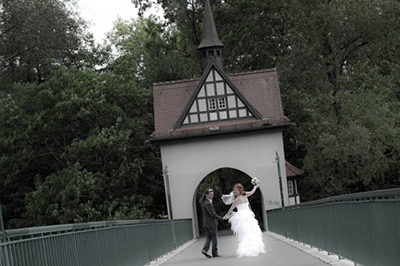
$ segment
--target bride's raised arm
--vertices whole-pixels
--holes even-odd
[[[246,190],[246,195],[249,197],[253,195],[258,187],[258,185],[255,185],[252,190],[247,192]]]

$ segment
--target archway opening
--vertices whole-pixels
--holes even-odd
[[[232,168],[221,168],[212,172],[205,177],[203,179],[197,187],[196,192],[195,201],[198,231],[200,236],[204,234],[201,206],[198,201],[207,188],[212,188],[214,191],[214,197],[213,204],[217,214],[223,216],[229,210],[230,206],[223,203],[221,199],[222,194],[229,194],[235,184],[240,183],[243,185],[246,191],[250,191],[253,187],[250,176],[243,172]],[[262,231],[265,230],[264,226],[263,215],[262,196],[260,191],[258,188],[254,194],[248,198],[251,208],[254,213],[257,220]],[[227,234],[231,234],[230,225],[227,221],[219,222],[218,229],[220,235]]]

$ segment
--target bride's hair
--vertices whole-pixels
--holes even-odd
[[[240,194],[242,195],[246,195],[246,191],[244,189],[243,185],[239,183],[235,184],[235,186],[234,184],[233,189],[237,188],[238,189]]]

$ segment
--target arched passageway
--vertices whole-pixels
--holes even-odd
[[[243,172],[232,168],[221,168],[212,172],[202,179],[202,180],[197,187],[194,197],[195,218],[197,221],[197,231],[199,235],[203,235],[204,231],[202,221],[201,205],[198,201],[201,196],[207,188],[212,188],[214,191],[214,197],[213,204],[217,214],[223,216],[228,210],[230,206],[223,203],[221,199],[221,194],[228,194],[232,191],[232,187],[237,183],[241,183],[247,192],[253,188],[250,176]],[[256,193],[249,198],[250,205],[260,226],[263,231],[265,231],[263,218],[262,193],[258,188]],[[218,230],[223,232],[230,233],[230,225],[227,221],[219,223]]]

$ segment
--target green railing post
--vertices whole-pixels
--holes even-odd
[[[2,236],[0,238],[0,243],[1,243],[5,242],[6,234],[4,226],[2,211],[2,206],[0,202],[0,231],[2,234]]]
[[[167,205],[168,209],[169,219],[173,219],[173,215],[171,203],[170,187],[169,184],[169,177],[167,165],[166,164],[164,171],[165,186],[166,190],[167,198]]]
[[[276,157],[275,162],[277,163],[278,175],[279,179],[280,191],[281,200],[282,208],[284,208],[285,207],[283,193],[282,179],[281,175],[280,164],[280,160],[277,150],[276,153]]]

